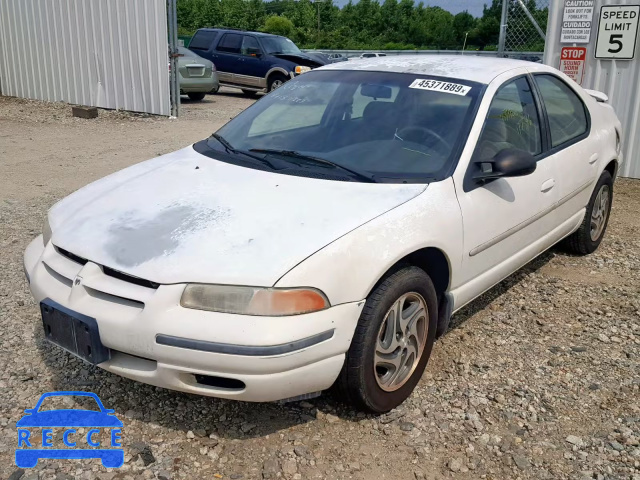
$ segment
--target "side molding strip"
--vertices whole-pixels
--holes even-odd
[[[590,186],[593,182],[589,181],[546,209],[541,211],[533,216],[490,240],[474,248],[469,252],[469,256],[474,256],[484,251],[502,241],[512,235],[525,228],[573,198]]]
[[[333,329],[312,336],[284,344],[267,346],[257,346],[237,345],[184,338],[161,334],[156,335],[156,343],[162,345],[201,351],[234,355],[255,356],[271,356],[289,353],[304,349],[332,338],[334,334]]]

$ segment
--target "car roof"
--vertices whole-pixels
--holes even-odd
[[[320,67],[316,70],[350,70],[407,73],[448,77],[488,84],[497,76],[510,70],[535,65],[537,71],[544,70],[555,72],[553,68],[539,64],[520,60],[485,56],[461,55],[446,55],[427,54],[423,55],[404,55],[380,57],[353,60],[349,62],[335,63]]]
[[[281,37],[280,35],[276,35],[264,32],[248,31],[239,29],[219,28],[202,28],[197,31],[215,31],[229,33],[237,33],[241,34],[246,33],[262,37]]]

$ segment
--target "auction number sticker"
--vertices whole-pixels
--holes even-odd
[[[434,80],[420,79],[416,79],[408,88],[412,88],[443,92],[464,96],[470,91],[472,87],[459,84]]]

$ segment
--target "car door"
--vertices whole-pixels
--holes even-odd
[[[189,43],[188,49],[199,56],[215,63],[215,52],[214,48],[218,34],[218,32],[214,30],[198,30]]]
[[[598,138],[590,135],[590,120],[588,110],[576,92],[562,79],[552,74],[534,74],[533,78],[540,94],[544,111],[548,120],[550,136],[550,151],[558,173],[556,177],[559,199],[557,207],[557,214],[560,221],[571,221],[588,203],[598,172]]]
[[[214,62],[218,71],[220,81],[230,83],[239,83],[235,77],[242,72],[241,49],[243,35],[235,33],[224,33],[221,37],[215,49],[215,58]]]
[[[499,82],[499,87],[488,87],[472,133],[478,128],[478,122],[482,122],[481,131],[473,148],[473,153],[466,165],[460,163],[454,175],[457,196],[463,218],[464,244],[461,275],[456,281],[455,305],[464,304],[492,286],[524,264],[553,242],[548,238],[557,223],[553,208],[557,199],[556,174],[553,157],[545,155],[547,141],[541,113],[529,76],[525,74]],[[481,162],[489,162],[499,152],[508,148],[515,148],[529,152],[537,160],[535,172],[523,176],[497,179],[483,182],[474,180],[474,175],[481,171]]]
[[[266,74],[269,69],[269,64],[264,58],[264,53],[260,46],[256,37],[249,35],[243,35],[243,39],[241,47],[242,60],[242,72],[237,77],[237,82],[252,87],[262,88],[266,86]]]

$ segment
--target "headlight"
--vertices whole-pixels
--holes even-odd
[[[295,68],[295,72],[296,74],[300,74],[305,73],[311,71],[311,68],[307,66],[296,66]]]
[[[287,289],[220,285],[188,284],[184,291],[180,302],[182,307],[194,309],[246,315],[265,316],[280,316],[295,315],[317,311],[330,307],[330,303],[324,294],[317,290],[309,288],[293,288]]]
[[[52,231],[48,220],[48,214],[45,218],[42,229],[43,241],[44,247],[48,244],[50,240],[52,235]]]

